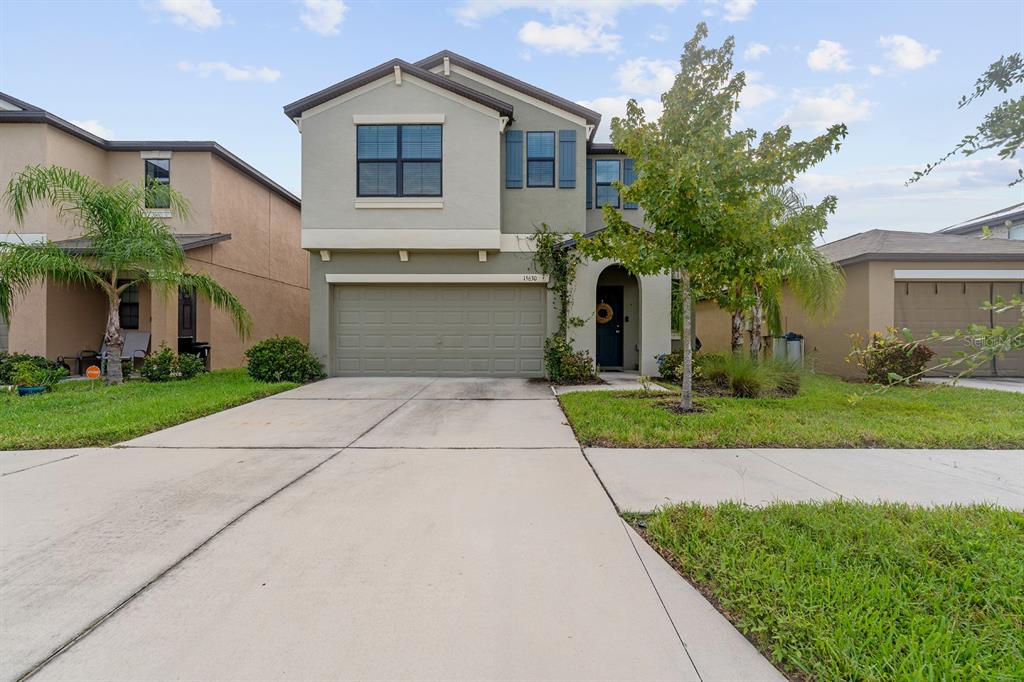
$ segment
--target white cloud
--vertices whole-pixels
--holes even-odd
[[[159,0],[157,7],[162,11],[169,13],[173,22],[179,25],[199,30],[219,27],[223,24],[219,8],[214,6],[212,0]]]
[[[337,35],[340,31],[340,27],[348,10],[347,6],[343,0],[303,0],[304,9],[300,13],[300,20],[305,27],[314,32],[324,36]]]
[[[848,60],[848,52],[842,47],[840,43],[828,40],[819,40],[816,48],[807,55],[807,64],[812,70],[819,71],[834,70],[838,72],[850,70],[852,68]]]
[[[196,64],[185,61],[178,63],[179,70],[186,72],[196,72],[200,77],[207,78],[215,74],[219,74],[227,81],[256,81],[270,83],[277,81],[282,75],[279,70],[266,67],[238,67],[226,62],[204,62]]]
[[[745,20],[748,16],[756,4],[756,0],[725,0],[723,7],[725,11],[724,20],[728,22],[736,22]]]
[[[905,35],[880,36],[879,42],[881,46],[890,48],[885,52],[885,57],[898,68],[906,70],[915,70],[937,61],[941,51],[934,49],[929,49],[923,44]]]
[[[675,61],[647,59],[642,57],[628,60],[618,68],[616,75],[621,92],[633,94],[647,95],[659,97],[672,86],[679,68]]]
[[[595,137],[596,141],[608,142],[610,138],[611,122],[614,117],[624,117],[626,112],[626,105],[630,97],[624,95],[611,97],[602,97],[591,100],[579,101],[581,105],[596,111],[602,115],[602,122]],[[663,109],[661,101],[656,98],[645,98],[638,100],[638,104],[643,108],[648,121],[657,120],[661,116]]]
[[[551,20],[547,23],[532,19],[524,23],[517,35],[523,43],[539,51],[547,53],[564,53],[574,56],[587,53],[613,53],[620,49],[622,36],[614,32],[618,15],[622,10],[642,5],[653,5],[671,9],[681,4],[682,0],[538,0],[466,0],[453,11],[457,21],[462,25],[476,27],[485,19],[512,10],[528,10],[545,14]]]
[[[656,42],[663,42],[668,39],[670,32],[670,28],[664,24],[656,24],[648,35],[649,39]]]
[[[845,84],[839,84],[826,89],[818,94],[797,90],[793,93],[794,104],[785,111],[781,121],[797,128],[806,128],[821,129],[836,123],[851,123],[870,120],[874,103],[867,99],[860,97],[852,86]]]
[[[752,71],[746,71],[746,83],[744,88],[740,95],[740,102],[741,110],[750,110],[756,108],[769,101],[776,99],[778,96],[778,92],[774,87],[760,83],[761,77],[760,72]]]
[[[114,135],[113,131],[105,127],[97,119],[81,120],[73,120],[69,121],[74,125],[104,139],[111,139]]]
[[[762,56],[770,54],[771,50],[769,46],[764,44],[755,42],[750,44],[743,53],[744,58],[751,61],[756,61]]]
[[[868,71],[871,76],[878,76],[882,75],[886,72],[882,67],[875,65],[868,65]]]

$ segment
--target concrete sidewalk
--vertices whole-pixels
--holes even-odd
[[[783,449],[585,449],[585,454],[621,511],[648,511],[670,502],[696,501],[711,505],[729,499],[759,506],[776,501],[824,500],[842,498],[869,501],[894,501],[929,505],[986,502],[1018,509],[1024,508],[1024,450],[1004,451],[978,450]]]

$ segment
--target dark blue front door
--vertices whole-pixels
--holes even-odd
[[[623,286],[598,286],[596,291],[597,297],[597,306],[595,311],[596,333],[596,362],[600,367],[613,368],[623,366]]]

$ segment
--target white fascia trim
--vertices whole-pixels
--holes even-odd
[[[45,243],[47,240],[47,235],[44,233],[25,233],[9,232],[4,234],[0,234],[0,243],[25,244],[34,244]]]
[[[442,209],[444,205],[443,200],[409,200],[395,199],[379,201],[363,199],[355,200],[353,204],[355,209]]]
[[[353,114],[353,124],[357,125],[364,124],[415,124],[419,123],[430,124],[443,124],[445,121],[445,113],[424,113],[422,114]]]
[[[451,65],[451,72],[476,81],[503,94],[511,96],[554,115],[558,116],[584,127],[588,125],[586,119],[535,98],[523,92],[496,82],[457,65]],[[437,73],[442,69],[438,66],[431,70]]]
[[[502,274],[383,274],[379,273],[367,274],[349,274],[325,274],[326,283],[335,284],[406,284],[419,283],[442,284],[540,284],[547,283],[549,276],[536,273]]]
[[[460,251],[497,250],[501,247],[498,230],[482,229],[401,229],[367,228],[363,229],[302,229],[301,234],[301,245],[303,249],[316,250],[326,249],[337,250],[437,250]]]
[[[1018,280],[1024,280],[1024,270],[997,269],[985,270],[960,270],[952,269],[940,270],[896,269],[893,274],[895,280]]]
[[[163,151],[154,150],[150,151],[140,151],[140,157],[143,159],[171,159],[173,153],[170,151]]]

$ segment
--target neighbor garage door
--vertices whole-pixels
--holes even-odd
[[[8,352],[8,339],[9,335],[8,326],[1,318],[0,321],[0,352]]]
[[[908,328],[915,338],[927,338],[934,329],[944,335],[959,329],[965,329],[972,324],[987,326],[1013,324],[1012,312],[1000,314],[980,309],[983,304],[1000,296],[1007,300],[1022,293],[1022,282],[947,281],[933,282],[905,282],[897,281],[895,285],[895,324],[897,328]],[[1014,352],[976,369],[974,374],[980,376],[1024,376],[1024,352]],[[953,357],[957,352],[970,350],[962,341],[928,343],[936,352],[936,360],[941,357]],[[963,370],[957,368],[940,373],[955,374]]]
[[[369,285],[341,284],[333,286],[333,375],[394,375],[541,376],[545,322],[545,289],[543,285],[441,285],[425,284],[403,285]]]

